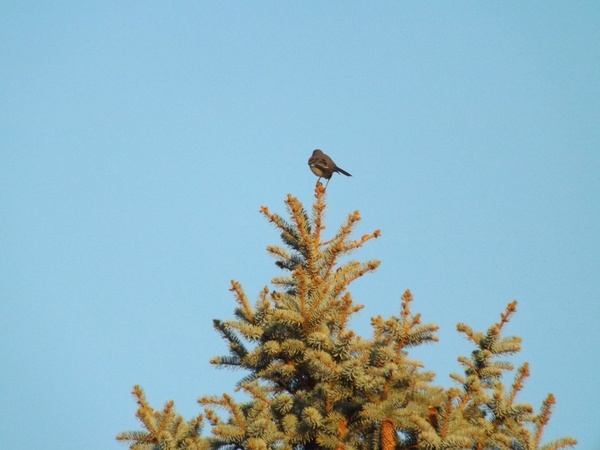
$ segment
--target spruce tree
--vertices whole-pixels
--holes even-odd
[[[168,402],[162,410],[155,410],[148,404],[140,387],[136,385],[133,392],[139,405],[137,415],[145,430],[120,433],[116,439],[130,443],[130,449],[246,449],[317,450],[410,449],[545,450],[565,448],[577,444],[573,438],[564,438],[542,445],[541,438],[555,401],[550,393],[537,414],[529,404],[516,402],[516,397],[529,374],[527,363],[518,368],[509,387],[504,384],[504,376],[514,368],[505,358],[520,351],[520,339],[500,334],[516,310],[516,302],[510,303],[498,321],[482,334],[461,323],[458,328],[476,347],[470,356],[458,358],[465,372],[451,375],[457,386],[447,390],[434,384],[434,374],[409,356],[410,348],[437,341],[437,325],[422,323],[420,314],[412,312],[413,298],[409,290],[403,294],[399,315],[388,318],[372,318],[373,335],[367,339],[357,336],[349,326],[350,318],[364,306],[354,303],[349,287],[353,281],[378,268],[380,261],[340,261],[369,241],[380,236],[379,230],[355,240],[351,235],[361,215],[356,210],[330,239],[324,237],[325,188],[318,182],[310,216],[297,198],[289,195],[285,201],[290,221],[264,207],[260,211],[277,229],[285,246],[268,246],[267,250],[283,273],[260,292],[254,305],[250,302],[240,283],[233,281],[230,287],[237,305],[232,319],[214,321],[214,327],[228,345],[228,354],[210,360],[216,367],[240,369],[245,373],[235,389],[246,394],[242,403],[227,394],[199,398],[205,413],[187,421],[175,412],[173,402]],[[201,434],[205,420],[210,424],[210,436]]]

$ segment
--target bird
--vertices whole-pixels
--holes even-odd
[[[328,180],[325,188],[327,186],[334,172],[340,173],[348,176],[352,176],[351,174],[337,166],[329,156],[324,153],[319,149],[315,149],[308,161],[308,164],[312,172],[319,177],[317,184],[322,177]]]

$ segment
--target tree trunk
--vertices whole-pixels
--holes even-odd
[[[381,424],[381,450],[393,450],[395,446],[395,438],[394,434],[395,434],[393,425],[391,421],[387,420]]]

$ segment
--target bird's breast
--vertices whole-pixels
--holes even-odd
[[[323,177],[324,176],[324,172],[318,167],[313,165],[310,165],[310,168],[313,173],[319,177]]]

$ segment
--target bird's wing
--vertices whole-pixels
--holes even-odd
[[[332,170],[333,168],[332,164],[328,161],[328,159],[322,156],[312,156],[309,161],[309,165],[320,169],[327,170]]]

